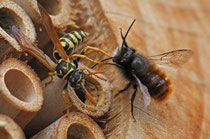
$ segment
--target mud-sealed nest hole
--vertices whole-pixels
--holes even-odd
[[[67,134],[67,138],[70,139],[94,139],[94,136],[89,129],[82,125],[78,124],[72,124],[68,129]]]
[[[38,1],[47,11],[50,15],[56,15],[60,12],[61,8],[61,4],[60,3],[62,0],[61,1],[57,0],[38,0]]]
[[[85,83],[85,87],[87,90],[92,96],[96,101],[97,103],[100,98],[100,92],[102,89],[101,85],[94,79],[89,77],[87,77]],[[91,101],[89,100],[85,94],[85,92],[81,89],[77,89],[77,90],[75,89],[76,94],[80,100],[84,103],[88,105],[93,105]]]
[[[21,23],[17,21],[20,20],[19,18],[15,16],[15,13],[10,10],[6,8],[1,8],[0,11],[0,26],[3,30],[9,34],[11,34],[11,28],[12,26],[16,26],[16,27],[20,28],[20,25],[17,23]]]
[[[5,75],[5,79],[4,77],[5,83],[6,85],[11,94],[20,100],[26,102],[32,102],[35,98],[35,90],[32,82],[31,81],[25,74],[18,70],[12,69],[13,70],[9,70]]]

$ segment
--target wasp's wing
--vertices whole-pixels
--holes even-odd
[[[137,76],[133,73],[133,75],[136,80],[138,84],[143,97],[144,105],[146,109],[147,107],[150,103],[151,101],[151,97],[148,91],[148,88],[143,84],[141,82]]]
[[[54,63],[48,56],[44,54],[41,50],[34,46],[30,39],[23,34],[17,27],[13,26],[12,26],[11,30],[12,34],[21,47],[35,57],[42,63],[43,63],[43,65],[51,71],[54,71],[55,64]]]
[[[67,55],[64,49],[61,44],[58,36],[55,29],[51,19],[50,17],[44,8],[39,4],[38,4],[42,19],[42,21],[49,36],[53,43],[60,55],[63,59],[67,59],[68,56]]]
[[[153,62],[157,64],[161,64],[164,65],[162,64],[168,65],[166,64],[179,66],[184,64],[185,63],[192,57],[193,53],[191,50],[187,49],[178,49],[180,50],[176,50],[168,52],[161,54],[156,55],[147,57],[149,61]]]

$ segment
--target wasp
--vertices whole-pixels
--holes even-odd
[[[160,101],[164,100],[168,97],[172,90],[170,81],[163,72],[162,72],[154,65],[157,64],[172,65],[179,66],[187,62],[192,55],[194,53],[190,50],[186,49],[181,49],[168,52],[152,56],[145,56],[139,53],[137,53],[135,49],[127,45],[126,38],[129,32],[135,21],[136,20],[134,20],[128,29],[124,37],[124,34],[123,36],[122,29],[120,29],[121,33],[122,41],[123,39],[122,45],[115,50],[112,56],[101,61],[104,61],[112,59],[113,63],[105,63],[108,64],[114,65],[117,67],[121,70],[123,74],[129,81],[129,82],[126,87],[119,91],[117,95],[127,90],[132,85],[133,85],[134,91],[131,98],[131,112],[134,119],[135,120],[133,113],[133,103],[135,99],[135,98],[138,86],[139,88],[143,98],[145,108],[149,105],[151,101],[151,97],[155,99]],[[96,64],[91,68],[93,68],[98,64]]]
[[[49,74],[51,77],[51,79],[47,84],[51,83],[53,79],[54,74],[55,75],[64,80],[66,80],[66,83],[63,89],[62,93],[64,100],[67,105],[67,115],[69,112],[69,101],[66,97],[65,95],[65,91],[69,83],[71,87],[76,90],[82,90],[94,105],[96,105],[96,101],[86,89],[85,86],[85,78],[89,76],[89,75],[93,75],[103,80],[107,80],[95,74],[99,74],[104,72],[105,71],[100,71],[92,72],[91,69],[84,67],[80,69],[78,69],[78,63],[81,57],[95,63],[101,63],[103,62],[93,60],[84,55],[88,49],[98,52],[100,52],[108,56],[110,55],[107,53],[97,48],[89,46],[85,47],[80,54],[72,54],[74,49],[81,43],[84,41],[88,34],[89,33],[87,33],[83,31],[76,31],[69,33],[65,35],[59,39],[50,17],[49,16],[44,8],[40,5],[39,4],[40,14],[41,12],[42,21],[48,34],[52,41],[55,47],[54,50],[53,55],[57,62],[55,65],[52,61],[52,60],[39,49],[33,45],[29,38],[26,37],[17,27],[13,26],[11,30],[13,35],[17,41],[24,49],[30,53],[40,61],[45,66],[51,71]],[[85,70],[90,73],[85,75],[84,71]]]

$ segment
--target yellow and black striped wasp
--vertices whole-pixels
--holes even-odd
[[[82,31],[76,31],[69,33],[65,35],[59,39],[50,17],[49,16],[44,8],[40,5],[39,4],[40,14],[41,12],[42,21],[48,34],[52,41],[55,47],[54,50],[53,54],[55,59],[57,60],[57,64],[54,64],[49,57],[45,55],[42,51],[33,45],[29,38],[26,37],[17,27],[13,26],[11,30],[13,35],[17,41],[24,49],[30,53],[46,66],[51,72],[49,74],[51,77],[51,79],[47,84],[51,83],[53,79],[52,76],[56,75],[60,78],[67,81],[63,89],[62,93],[64,100],[67,105],[67,115],[69,112],[69,101],[66,97],[65,95],[65,91],[69,83],[73,89],[81,89],[86,95],[94,105],[96,105],[96,101],[95,100],[86,89],[84,85],[85,83],[85,78],[90,75],[93,75],[101,79],[105,80],[105,79],[95,74],[103,73],[103,71],[100,71],[92,72],[89,68],[85,67],[78,69],[78,63],[81,57],[95,63],[101,63],[103,62],[96,61],[91,59],[86,56],[85,55],[88,49],[98,52],[100,52],[108,56],[110,55],[107,53],[97,48],[89,46],[85,47],[81,53],[79,54],[72,54],[74,49],[82,42],[84,41],[88,34],[86,32]],[[83,70],[87,70],[90,74],[85,74]]]

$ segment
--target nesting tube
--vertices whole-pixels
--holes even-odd
[[[25,139],[25,138],[24,134],[22,130],[19,126],[14,120],[7,116],[2,114],[0,114],[0,138],[3,139]]]
[[[48,0],[38,0],[39,3],[46,9],[52,20],[55,27],[61,29],[65,30],[67,26],[76,27],[77,27],[75,21],[77,18],[76,13],[77,15],[77,11],[71,7],[73,6],[71,1],[67,0],[58,0],[54,1]]]
[[[105,139],[104,135],[100,127],[90,118],[86,115],[78,112],[73,112],[68,115],[69,116],[66,115],[62,116],[62,117],[34,136],[30,139],[44,139],[67,138],[71,138],[90,139]]]
[[[41,23],[41,20],[39,10],[37,4],[37,0],[13,0],[13,1],[23,8],[32,19],[36,22]]]
[[[99,76],[105,79],[106,79],[106,81],[98,78],[97,77],[93,75],[86,78],[86,84],[85,86],[87,90],[94,98],[97,102],[97,105],[95,106],[91,103],[89,99],[86,98],[85,100],[81,101],[82,100],[78,97],[78,93],[72,88],[69,88],[70,91],[68,91],[69,97],[72,103],[72,105],[76,107],[79,111],[84,113],[92,117],[99,117],[105,114],[109,109],[111,104],[112,98],[112,92],[111,94],[112,87],[107,78],[101,74],[97,76]],[[79,68],[85,67],[84,65],[80,63],[79,66]],[[88,74],[87,72],[86,74]]]
[[[22,7],[30,16],[35,22],[41,23],[40,12],[39,13],[38,3],[39,3],[45,8],[52,19],[53,23],[56,28],[62,28],[62,29],[69,25],[72,26],[77,27],[75,23],[77,11],[72,8],[72,4],[71,1],[67,0],[58,0],[54,1],[48,0],[12,0],[14,1]]]
[[[32,42],[34,42],[36,38],[36,34],[34,26],[30,18],[29,17],[21,7],[12,1],[8,1],[4,0],[6,1],[0,2],[0,59],[1,59],[10,52],[11,52],[12,47],[16,50],[20,52],[24,51],[23,50],[19,45],[15,39],[11,36],[10,37],[11,32],[11,30],[10,32],[12,26],[17,26],[24,34],[30,38]]]
[[[42,108],[25,128],[24,130],[27,135],[25,136],[29,136],[33,135],[47,126],[60,117],[66,113],[66,105],[63,99],[62,95],[62,91],[66,81],[62,80],[56,76],[53,77],[53,82],[44,88],[44,104]],[[73,89],[72,89],[69,84],[68,90],[66,94],[69,99],[71,100],[70,107],[70,111],[80,111],[87,114],[88,115],[95,118],[103,115],[108,111],[111,104],[111,89],[112,89],[110,84],[107,79],[107,81],[105,81],[93,76],[89,76],[87,79],[87,86],[86,84],[87,89],[97,102],[97,105],[95,106],[87,99],[83,102],[77,95]],[[44,87],[46,82],[50,81],[50,76],[42,81]],[[81,65],[81,63],[80,62],[81,67],[85,67]],[[46,115],[51,115],[49,116]]]
[[[12,58],[5,60],[0,66],[0,103],[1,109],[0,107],[0,112],[9,116],[13,119],[22,127],[24,127],[32,118],[35,114],[35,113],[41,109],[41,105],[43,104],[43,92],[41,83],[39,79],[35,73],[30,67],[26,65],[26,63],[13,58]]]

